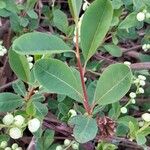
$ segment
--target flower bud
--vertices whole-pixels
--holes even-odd
[[[13,115],[8,113],[8,114],[5,115],[2,121],[3,121],[4,124],[8,126],[12,124],[14,120],[14,119]]]
[[[23,148],[19,147],[14,150],[23,150],[21,149]]]
[[[126,112],[127,114],[127,108],[126,107],[122,107],[121,109],[121,113],[125,114]]]
[[[3,149],[7,147],[8,143],[7,145],[7,141],[2,141],[0,145],[0,148],[4,148]]]
[[[142,115],[142,119],[147,122],[150,122],[150,114],[149,113],[145,113]]]
[[[70,140],[66,139],[64,141],[64,145],[67,146],[69,146],[71,142]]]
[[[76,111],[73,109],[71,109],[70,108],[69,113],[71,116],[72,117],[77,115]]]
[[[149,49],[147,49],[147,44],[144,44],[142,47],[142,48],[145,52]]]
[[[150,13],[146,13],[146,19],[150,19]]]
[[[22,131],[22,130],[16,127],[14,127],[9,130],[9,134],[12,139],[18,139],[22,137],[23,136]]]
[[[72,145],[72,149],[77,150],[78,150],[79,146],[79,144],[77,143],[73,143]]]
[[[145,20],[145,14],[143,12],[139,12],[136,17],[139,22],[141,22]]]
[[[142,121],[140,121],[139,124],[140,127],[143,127],[144,126],[144,122]]]
[[[132,65],[131,64],[131,62],[127,61],[125,61],[124,64],[128,66]]]
[[[7,147],[3,150],[11,150],[11,148],[9,147]]]
[[[59,144],[56,148],[56,150],[63,150],[62,146],[60,145]]]
[[[16,150],[17,147],[18,149],[18,145],[19,144],[15,143],[12,145],[12,149],[15,150]]]
[[[136,93],[132,92],[129,94],[130,98],[134,99],[136,97]]]
[[[144,89],[140,87],[139,90],[138,88],[139,93],[143,94],[144,93]]]
[[[145,86],[146,82],[145,84],[145,81],[142,80],[138,83],[142,86]]]
[[[14,124],[19,127],[20,127],[24,124],[25,120],[25,118],[23,116],[19,115],[18,115],[14,117]]]
[[[135,99],[133,99],[131,100],[132,104],[135,104],[136,103]]]
[[[40,123],[39,119],[35,118],[31,120],[28,122],[28,129],[33,133],[37,131],[40,127],[41,123]]]
[[[146,80],[146,77],[142,75],[138,75],[138,79],[142,80]]]

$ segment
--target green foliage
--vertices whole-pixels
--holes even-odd
[[[61,53],[71,51],[71,50],[61,39],[56,36],[52,35],[49,35],[45,33],[35,32],[31,33],[27,33],[21,36],[14,41],[12,46],[14,51],[15,51],[20,54],[27,55],[39,55],[46,54]]]
[[[69,124],[72,125],[74,125],[74,129],[73,132],[76,140],[80,143],[85,143],[95,138],[96,134],[97,134],[98,128],[95,120],[94,119],[87,116],[82,115],[78,115],[78,116],[73,117],[69,120]]]
[[[103,41],[109,29],[111,23],[113,12],[112,6],[110,1],[108,0],[96,0],[90,5],[88,9],[85,13],[83,17],[83,20],[81,26],[81,46],[85,61],[88,61],[91,57],[96,51],[99,46]]]

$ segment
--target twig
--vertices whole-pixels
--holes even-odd
[[[139,70],[150,69],[150,62],[144,62],[140,63],[135,63],[131,65],[131,68],[137,70]]]

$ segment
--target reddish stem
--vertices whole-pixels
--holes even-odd
[[[76,29],[76,51],[77,65],[79,69],[80,76],[82,87],[84,97],[83,104],[86,111],[90,116],[91,114],[91,110],[90,106],[88,102],[88,99],[86,87],[84,80],[84,70],[81,63],[79,49],[79,43],[78,34],[79,36],[78,31],[78,26]]]

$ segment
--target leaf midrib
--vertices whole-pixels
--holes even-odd
[[[103,97],[104,97],[117,86],[130,74],[130,73],[131,72],[127,73],[127,75],[123,78],[116,84],[114,85],[116,86],[114,86],[109,90],[102,96],[101,97],[98,101],[95,102],[99,103],[99,100],[100,102]],[[95,94],[94,98],[95,100],[96,92]]]

